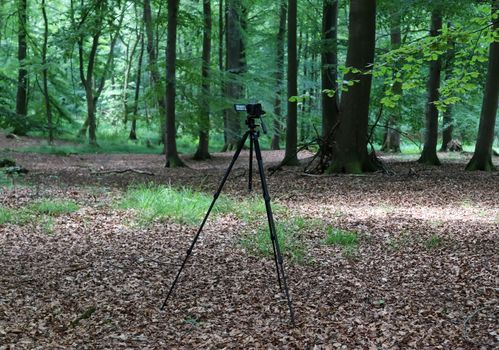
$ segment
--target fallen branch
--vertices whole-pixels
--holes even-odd
[[[110,174],[114,173],[119,174],[129,172],[146,175],[151,176],[155,176],[155,174],[151,172],[140,170],[134,169],[128,168],[130,169],[114,170],[105,171],[97,172],[92,172],[92,174],[99,175]]]

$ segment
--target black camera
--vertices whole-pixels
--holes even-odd
[[[240,112],[247,112],[249,116],[254,117],[260,117],[265,114],[265,111],[263,111],[262,106],[259,102],[258,104],[234,104],[234,107],[235,111]]]

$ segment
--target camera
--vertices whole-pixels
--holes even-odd
[[[263,111],[262,106],[259,102],[258,104],[234,104],[234,107],[235,111],[240,112],[247,112],[249,116],[254,117],[260,117],[265,114],[265,111]]]

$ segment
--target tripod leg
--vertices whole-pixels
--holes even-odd
[[[270,202],[270,197],[265,177],[262,157],[257,133],[253,131],[250,135],[254,142],[255,152],[259,170],[261,182],[268,220],[271,239],[273,244],[274,256],[276,263],[278,278],[281,289],[281,292],[284,287],[284,290],[290,314],[291,321],[294,325],[294,313],[285,274],[282,255],[280,249],[271,207]],[[281,285],[281,276],[282,278],[282,288]]]
[[[252,138],[250,136],[250,143],[249,162],[249,174],[248,191],[251,192],[252,192],[252,180],[253,162],[253,145],[254,143]]]
[[[164,301],[162,305],[161,310],[165,308],[167,302],[172,293],[181,273],[184,268],[186,263],[192,252],[195,245],[206,222],[214,206],[233,167],[249,135],[249,131],[243,135],[241,140],[229,166],[216,192],[215,192],[213,200],[193,240],[189,248],[181,266],[174,280]]]

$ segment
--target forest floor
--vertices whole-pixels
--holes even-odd
[[[139,225],[136,212],[115,206],[131,184],[153,183],[211,193],[216,189],[232,154],[215,154],[213,160],[197,163],[185,157],[190,168],[165,170],[163,157],[156,155],[93,154],[71,155],[30,154],[15,151],[30,140],[6,140],[0,134],[0,158],[9,157],[30,171],[27,175],[0,189],[0,210],[18,215],[43,199],[71,200],[79,206],[76,211],[51,217],[37,214],[31,219],[0,222],[0,349],[65,348],[85,349],[104,348],[171,349],[175,348],[376,349],[494,349],[499,345],[499,174],[463,171],[468,154],[439,154],[444,164],[440,167],[422,166],[414,162],[416,157],[381,155],[393,174],[374,173],[363,176],[305,176],[300,167],[288,167],[267,178],[273,205],[286,209],[276,211],[276,222],[286,222],[298,218],[304,222],[295,233],[303,258],[295,261],[284,255],[297,324],[291,325],[286,303],[278,289],[273,258],[256,254],[240,243],[255,233],[255,226],[266,222],[264,215],[247,222],[230,213],[215,216],[207,225],[164,312],[159,309],[198,226],[163,219]],[[244,152],[222,194],[242,202],[247,196],[247,152]],[[326,236],[333,231],[356,233],[356,243],[349,246],[325,244]],[[264,151],[264,160],[267,166],[279,160],[283,153]],[[132,172],[112,173],[108,171],[132,169],[154,174]]]

